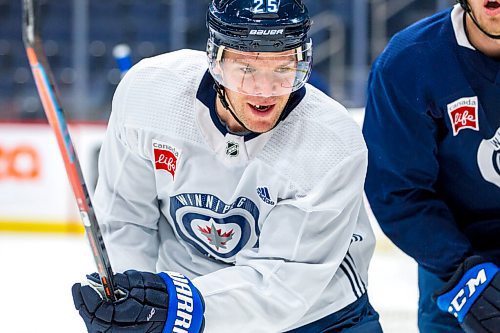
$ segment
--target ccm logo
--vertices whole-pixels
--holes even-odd
[[[281,35],[284,33],[284,29],[277,29],[265,30],[261,30],[251,29],[249,35]]]
[[[32,180],[39,177],[41,168],[40,163],[40,158],[38,152],[33,147],[21,145],[10,149],[0,146],[0,181],[8,179],[21,180]]]
[[[471,278],[466,284],[466,288],[461,289],[455,296],[452,301],[448,312],[454,313],[460,311],[466,303],[468,299],[472,297],[476,291],[476,287],[478,287],[486,282],[486,274],[484,269],[481,269],[475,278]]]

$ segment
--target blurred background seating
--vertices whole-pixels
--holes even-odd
[[[130,45],[134,63],[143,58],[182,48],[204,49],[207,36],[205,24],[205,14],[208,0],[75,0],[71,1],[41,0],[43,38],[45,51],[61,93],[62,104],[70,119],[97,120],[106,121],[109,115],[112,95],[120,78],[112,53],[113,47],[121,42]],[[454,0],[303,0],[308,4],[314,24],[312,29],[314,44],[314,72],[311,82],[348,107],[364,107],[365,85],[371,63],[384,48],[389,38],[396,32],[423,17],[453,5]],[[28,66],[21,35],[21,0],[0,0],[0,119],[45,119]]]

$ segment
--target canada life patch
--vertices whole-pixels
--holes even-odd
[[[172,175],[174,179],[177,168],[177,162],[180,155],[180,150],[173,146],[167,143],[161,142],[154,139],[152,143],[155,167],[156,170],[164,170]]]
[[[473,97],[468,97],[459,99],[447,105],[448,113],[451,123],[453,130],[453,135],[456,136],[463,129],[470,129],[478,131],[479,130],[478,113],[478,100],[477,95]]]

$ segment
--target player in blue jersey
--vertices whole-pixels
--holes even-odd
[[[113,98],[113,109],[99,159],[99,180],[93,201],[114,272],[118,301],[112,304],[102,300],[98,280],[92,275],[84,285],[76,284],[73,288],[74,303],[90,332],[126,333],[201,332],[232,333],[320,332],[381,333],[377,312],[370,305],[367,293],[368,267],[374,248],[375,240],[363,204],[363,188],[367,162],[367,149],[358,126],[341,105],[307,83],[312,63],[312,47],[308,32],[311,22],[305,5],[299,0],[213,0],[209,7],[208,18],[209,38],[206,52],[182,50],[145,59],[130,69],[121,81]]]
[[[418,323],[421,332],[500,332],[499,306],[500,220],[500,1],[463,0],[452,8],[429,17],[396,34],[373,65],[368,88],[369,92],[363,129],[369,150],[369,165],[365,190],[374,214],[383,230],[393,242],[418,262],[419,300]]]

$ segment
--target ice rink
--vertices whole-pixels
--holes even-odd
[[[73,283],[82,279],[86,273],[96,271],[90,249],[84,236],[0,233],[0,333],[85,333],[84,325],[73,306],[70,289]],[[373,305],[379,312],[385,333],[417,333],[416,318],[417,291],[416,286],[416,264],[387,241],[383,235],[378,235],[379,241],[370,269],[369,294]]]

